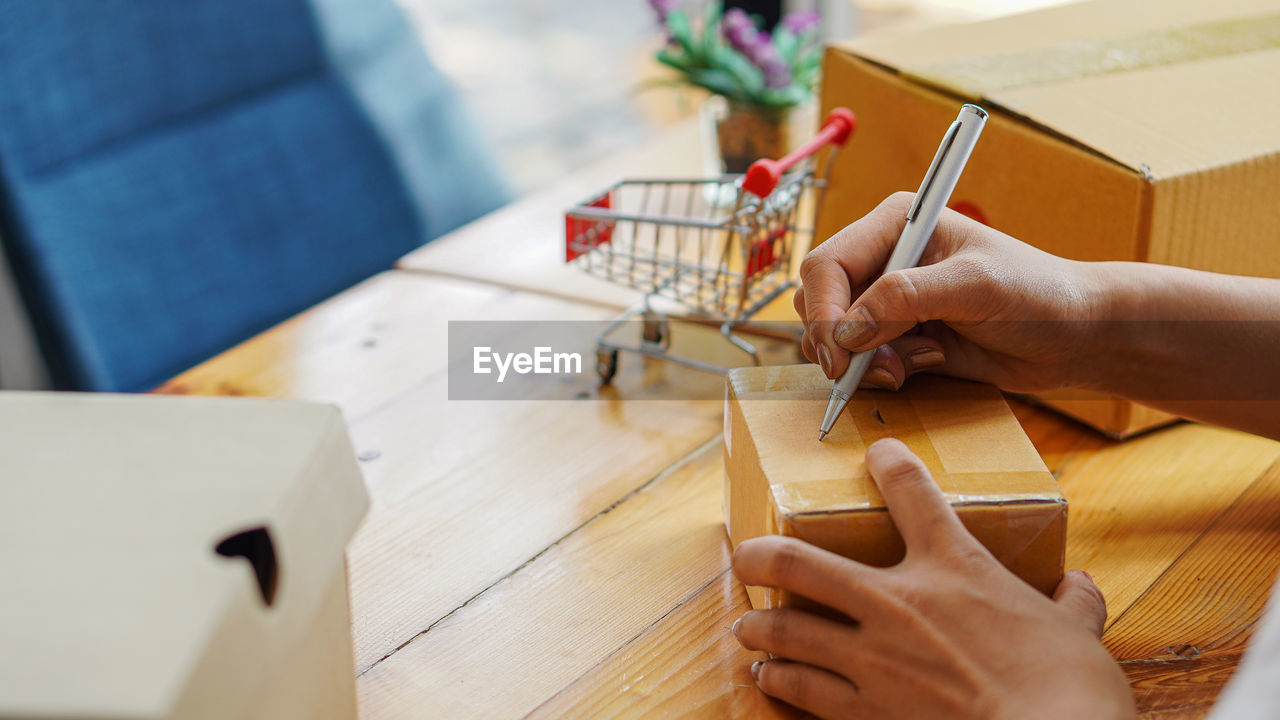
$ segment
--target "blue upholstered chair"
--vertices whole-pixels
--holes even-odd
[[[56,384],[69,389],[139,391],[391,265],[400,254],[506,201],[507,193],[455,101],[451,88],[425,57],[392,0],[5,0],[0,11],[0,233]]]

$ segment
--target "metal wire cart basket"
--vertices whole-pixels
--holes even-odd
[[[625,180],[566,212],[566,259],[586,272],[647,293],[643,301],[614,320],[600,335],[597,342],[597,372],[605,385],[616,373],[620,349],[722,374],[724,367],[671,353],[668,317],[652,307],[653,298],[666,298],[688,309],[690,319],[717,324],[723,337],[761,364],[755,346],[733,331],[792,285],[791,260],[796,235],[805,231],[796,227],[801,195],[810,187],[820,192],[829,178],[816,178],[813,156],[829,144],[833,149],[823,167],[832,168],[836,153],[853,132],[857,121],[851,111],[840,107],[829,114],[816,137],[780,160],[762,159],[753,164],[745,175],[705,179]],[[642,341],[637,345],[626,345],[611,338],[626,321],[643,315]]]

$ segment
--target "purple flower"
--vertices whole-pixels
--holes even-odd
[[[669,14],[675,9],[678,4],[678,0],[649,0],[649,3],[661,23],[665,23]]]
[[[723,35],[731,47],[749,57],[751,49],[756,45],[759,34],[754,22],[741,8],[731,8],[724,13],[721,23]]]
[[[745,12],[737,8],[731,8],[725,12],[722,21],[722,33],[731,47],[744,55],[764,73],[766,87],[780,88],[789,86],[792,81],[791,69],[779,53],[770,35],[758,32],[754,22]]]
[[[799,36],[816,29],[821,21],[821,16],[819,12],[813,8],[809,10],[801,11],[790,13],[781,20],[780,25],[793,34]]]
[[[783,88],[791,84],[793,78],[790,67],[781,56],[770,37],[762,35],[758,38],[756,45],[752,48],[753,52],[748,57],[763,71],[766,86],[770,88]]]

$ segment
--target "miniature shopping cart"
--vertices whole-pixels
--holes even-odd
[[[852,134],[857,122],[851,111],[841,108],[831,111],[815,138],[780,160],[761,159],[744,174],[710,179],[624,180],[566,213],[566,261],[576,263],[586,272],[647,293],[642,302],[615,319],[597,338],[597,370],[603,384],[609,384],[617,370],[620,349],[720,374],[726,369],[705,361],[669,353],[670,328],[667,316],[653,307],[655,298],[664,298],[683,306],[691,320],[717,324],[723,337],[760,364],[759,353],[751,343],[733,332],[792,285],[791,258],[796,236],[806,231],[796,228],[801,195],[809,188],[824,189],[837,151]],[[643,325],[640,344],[625,344],[612,338],[624,323],[642,315]],[[817,179],[813,155],[828,144],[834,148],[824,164],[826,177]]]

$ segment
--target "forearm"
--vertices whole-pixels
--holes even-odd
[[[1280,280],[1230,276],[1166,266],[1117,262],[1090,265],[1098,303],[1086,333],[1087,340],[1076,375],[1078,384],[1117,395],[1190,418],[1232,427],[1280,439]]]

